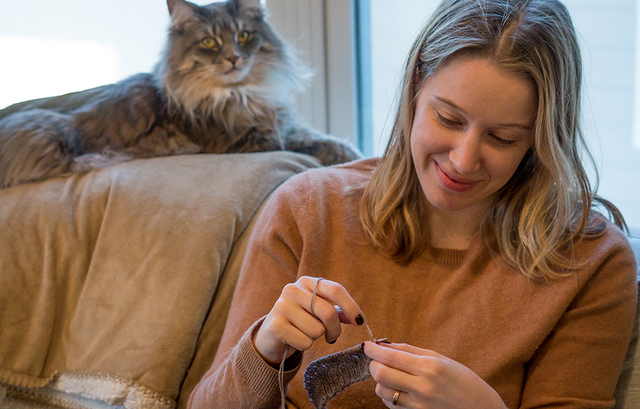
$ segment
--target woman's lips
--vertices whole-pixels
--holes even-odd
[[[441,184],[446,188],[455,192],[460,193],[465,192],[471,189],[477,185],[480,181],[462,181],[451,178],[448,174],[444,172],[436,162],[434,162],[436,170],[436,173]]]

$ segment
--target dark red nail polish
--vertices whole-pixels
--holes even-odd
[[[337,341],[337,339],[332,340],[334,341],[327,342],[330,344],[335,344]]]
[[[355,320],[357,325],[362,325],[364,323],[364,319],[363,319],[362,315],[358,315]]]

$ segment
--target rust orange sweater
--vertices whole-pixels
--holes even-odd
[[[235,294],[224,335],[214,363],[191,396],[190,408],[278,408],[280,400],[276,369],[265,363],[253,348],[251,334],[270,310],[285,285],[303,275],[322,277],[341,283],[350,293],[365,313],[375,336],[434,350],[467,366],[495,388],[509,408],[604,408],[613,406],[613,393],[631,335],[637,299],[636,266],[632,250],[620,230],[609,224],[605,234],[597,239],[583,241],[575,246],[576,257],[585,265],[579,271],[561,280],[550,282],[534,282],[499,259],[492,258],[476,235],[468,250],[429,249],[407,266],[402,266],[375,252],[360,227],[355,198],[346,192],[348,187],[368,181],[375,163],[373,159],[342,166],[312,170],[292,178],[277,190],[270,199],[253,233]],[[336,344],[328,345],[322,337],[305,354],[296,354],[287,361],[285,381],[290,383],[287,398],[289,407],[312,408],[301,380],[304,370],[313,359],[359,344],[368,338],[364,328],[343,324],[343,332]],[[374,392],[375,383],[370,379],[346,389],[329,404],[335,408],[385,408]]]

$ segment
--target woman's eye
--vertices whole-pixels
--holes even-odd
[[[450,119],[447,118],[443,116],[439,113],[435,113],[437,114],[437,120],[446,126],[451,127],[461,125],[461,123],[457,121]]]
[[[201,42],[204,47],[211,49],[215,49],[219,48],[219,43],[217,39],[210,37],[206,37],[208,38],[204,38]]]
[[[510,146],[514,144],[517,141],[501,138],[493,134],[489,134],[492,139],[497,143],[502,146]]]
[[[250,33],[247,31],[243,31],[238,34],[237,39],[239,43],[243,43],[247,41],[251,38],[251,33]]]

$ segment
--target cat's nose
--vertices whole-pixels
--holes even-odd
[[[238,60],[238,56],[234,56],[236,55],[227,57],[225,58],[234,65],[235,65],[236,61]]]

